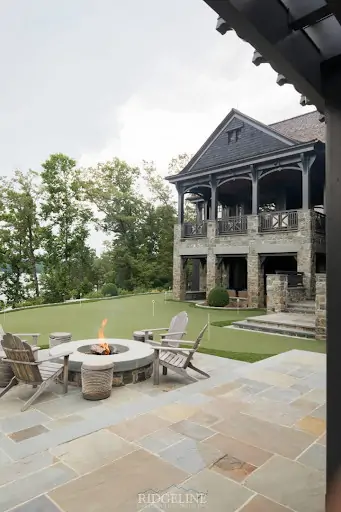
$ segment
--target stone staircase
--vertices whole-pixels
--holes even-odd
[[[293,303],[288,306],[288,312],[284,313],[276,313],[250,317],[244,320],[232,323],[235,328],[262,332],[275,334],[279,334],[304,338],[315,338],[315,304],[312,300],[300,303]]]

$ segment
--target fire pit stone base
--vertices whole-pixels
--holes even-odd
[[[129,384],[135,384],[143,381],[148,379],[152,376],[153,370],[153,363],[149,363],[149,364],[143,367],[133,370],[124,371],[120,372],[113,372],[113,378],[112,387],[118,387],[123,386]],[[72,385],[81,387],[82,385],[81,373],[78,371],[69,371],[69,383]]]

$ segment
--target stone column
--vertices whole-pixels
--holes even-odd
[[[255,308],[264,307],[264,286],[262,282],[264,278],[263,277],[263,271],[259,255],[255,252],[251,245],[250,250],[247,259],[247,278],[248,300],[248,304],[250,308]]]
[[[297,272],[304,272],[303,282],[306,293],[306,298],[310,299],[314,296],[315,290],[316,257],[316,255],[313,244],[312,219],[312,211],[302,211],[298,211],[298,235],[301,240],[300,248],[297,254]]]
[[[183,258],[179,255],[180,242],[181,238],[181,225],[177,223],[174,227],[174,239],[173,262],[173,300],[185,300],[186,290],[186,281],[185,262]]]
[[[181,224],[183,223],[184,219],[184,194],[182,189],[179,185],[177,188],[178,192],[178,223]]]
[[[211,201],[210,220],[216,221],[217,217],[217,186],[215,177],[211,176],[210,183],[211,181]]]
[[[230,264],[228,263],[223,262],[222,265],[222,276],[223,286],[227,288],[229,288],[230,282],[229,283],[230,277]]]
[[[258,176],[257,172],[254,168],[254,166],[251,166],[252,182],[252,215],[257,215],[258,213],[258,188],[259,190],[258,181]]]
[[[214,251],[215,247],[216,231],[216,221],[208,221],[207,224],[208,254],[207,252],[207,266],[206,289],[207,296],[211,289],[215,287],[218,276],[218,270],[217,259],[216,255]]]
[[[302,160],[302,209],[305,211],[309,210],[310,200],[310,187],[309,174],[310,176],[309,170],[310,166],[308,161],[307,159],[303,157]]]
[[[326,292],[326,274],[316,274],[316,287],[315,310],[315,326],[316,328],[315,333],[316,339],[324,341],[326,340],[326,324],[327,320],[326,316],[327,310],[326,305],[327,301]]]
[[[266,276],[267,282],[267,313],[278,313],[287,311],[288,297],[288,275],[279,275],[275,274]]]

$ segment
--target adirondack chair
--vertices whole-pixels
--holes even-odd
[[[141,330],[145,333],[145,342],[149,342],[148,339],[148,333],[151,332],[167,331],[160,334],[161,340],[161,346],[167,346],[178,347],[183,336],[186,332],[186,328],[188,323],[188,314],[184,311],[177,315],[172,318],[169,327],[158,328],[154,329],[145,329]]]
[[[210,375],[194,366],[192,362],[193,356],[198,349],[203,336],[209,324],[206,324],[195,341],[190,341],[184,340],[183,343],[190,345],[194,348],[181,348],[161,345],[157,346],[153,346],[155,354],[154,367],[154,385],[159,385],[159,366],[163,366],[163,375],[167,375],[167,370],[169,369],[185,377],[192,382],[196,382],[197,379],[187,374],[187,369],[191,369],[208,378],[210,377]],[[171,338],[168,342],[172,342]]]
[[[2,346],[6,356],[3,361],[11,364],[14,376],[4,390],[0,392],[0,398],[14,386],[20,382],[31,385],[35,388],[39,387],[34,394],[24,405],[21,410],[24,411],[48,388],[51,383],[63,374],[63,383],[64,393],[68,392],[68,365],[69,355],[73,352],[66,349],[64,353],[57,356],[60,357],[64,356],[64,364],[50,362],[58,358],[57,357],[50,357],[43,361],[36,361],[31,346],[26,342],[21,340],[18,336],[8,333],[3,336]]]
[[[33,343],[32,348],[34,347],[35,350],[39,350],[41,348],[37,346],[38,342],[38,339],[40,335],[40,333],[14,333],[14,335],[20,337],[20,338],[27,337],[32,338]],[[3,336],[6,334],[1,324],[0,325],[0,351],[1,349]]]

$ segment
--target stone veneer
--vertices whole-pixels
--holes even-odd
[[[315,290],[315,264],[316,252],[325,252],[325,238],[321,235],[315,235],[312,211],[298,210],[298,229],[292,231],[258,232],[259,216],[255,215],[248,215],[248,230],[246,234],[226,235],[217,235],[217,223],[213,221],[207,221],[207,237],[181,239],[181,224],[176,224],[174,232],[173,288],[174,299],[184,300],[185,294],[185,279],[184,258],[194,256],[200,256],[207,259],[207,269],[206,290],[207,294],[216,284],[221,279],[221,275],[217,268],[217,255],[243,256],[247,257],[249,307],[263,307],[264,301],[264,275],[260,255],[265,254],[273,254],[290,253],[297,254],[297,272],[304,272],[304,280],[305,298],[313,298]]]
[[[316,339],[322,340],[326,340],[326,305],[327,301],[326,292],[326,274],[316,274],[316,288],[315,309],[316,321],[315,319],[316,333]]]
[[[267,313],[278,313],[287,311],[288,299],[288,275],[275,274],[273,275],[267,275]]]
[[[146,365],[137,369],[118,372],[113,371],[113,382],[112,386],[117,387],[129,384],[136,384],[139,382],[144,381],[148,379],[152,376],[153,370],[153,362]],[[81,386],[82,384],[81,374],[79,371],[75,371],[71,370],[69,373],[69,383],[75,386]]]

